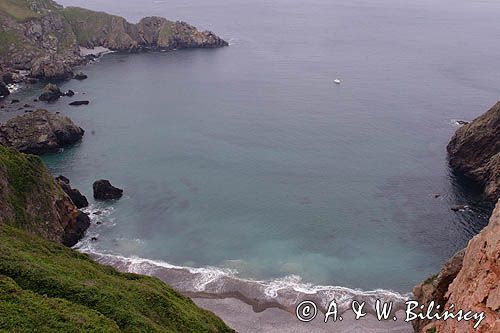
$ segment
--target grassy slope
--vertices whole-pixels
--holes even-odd
[[[4,204],[10,205],[15,211],[15,220],[7,222],[23,229],[41,233],[41,230],[36,230],[36,221],[32,221],[28,219],[25,208],[27,204],[28,195],[33,194],[35,192],[39,193],[39,204],[47,209],[51,206],[47,199],[49,193],[59,192],[62,196],[61,190],[56,186],[52,177],[47,170],[39,157],[32,155],[22,154],[12,149],[0,145],[0,176],[4,176],[9,179],[6,196]],[[0,203],[0,209],[4,205]]]
[[[13,331],[29,331],[30,327],[40,328],[41,323],[49,330],[62,330],[66,332],[91,331],[105,332],[112,331],[141,332],[230,332],[223,322],[211,313],[199,308],[189,299],[179,294],[158,279],[134,274],[118,272],[112,268],[95,263],[87,256],[60,245],[26,233],[10,226],[0,224],[0,330]]]

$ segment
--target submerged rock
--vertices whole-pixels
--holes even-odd
[[[77,73],[76,73],[73,78],[77,80],[84,80],[88,78],[88,76],[82,72],[81,71]]]
[[[81,100],[83,101],[75,101],[68,104],[71,106],[75,106],[88,105],[90,102],[86,100]]]
[[[60,98],[63,94],[57,85],[48,83],[44,88],[43,93],[39,96],[39,100],[41,101],[45,101],[49,102],[54,101]]]
[[[77,208],[82,209],[80,208],[88,207],[89,204],[87,198],[83,195],[81,193],[78,189],[72,188],[69,179],[61,175],[55,178],[55,179],[58,184],[63,190],[70,198]]]
[[[93,186],[94,198],[98,200],[108,200],[117,199],[121,198],[123,194],[123,190],[115,187],[107,180],[99,180],[95,182],[94,182]]]
[[[449,163],[452,169],[460,173],[473,180],[484,187],[484,191],[487,198],[494,202],[500,197],[500,102],[499,102],[487,112],[470,123],[463,126],[457,130],[447,147],[449,159]]]
[[[13,147],[22,152],[36,154],[41,154],[57,152],[62,148],[69,146],[81,140],[84,134],[84,130],[74,124],[70,118],[57,115],[46,110],[39,109],[37,111],[12,118],[0,127],[0,144],[10,147]]]

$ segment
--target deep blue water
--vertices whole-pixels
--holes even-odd
[[[104,177],[125,190],[125,197],[118,202],[94,207],[113,209],[103,225],[91,227],[90,235],[98,235],[97,250],[161,260],[178,265],[198,267],[210,266],[235,268],[244,278],[269,279],[295,274],[308,282],[368,289],[383,288],[406,292],[421,279],[437,271],[448,257],[461,248],[485,224],[485,216],[476,210],[456,214],[449,209],[452,205],[475,201],[474,193],[456,183],[447,166],[445,146],[456,128],[455,119],[471,119],[487,110],[500,98],[498,2],[455,0],[432,1],[358,0],[191,1],[65,0],[59,2],[108,11],[135,21],[148,14],[183,20],[215,32],[232,43],[230,48],[130,55],[112,54],[84,68],[90,79],[63,83],[62,88],[75,90],[91,101],[89,107],[70,108],[64,100],[50,107],[68,115],[87,131],[83,143],[58,155],[44,158],[54,174],[63,174],[90,197],[92,181]],[[337,77],[343,81],[339,86],[332,83]]]

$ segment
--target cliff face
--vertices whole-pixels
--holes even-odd
[[[477,332],[481,333],[500,332],[500,201],[494,211],[487,226],[469,242],[466,248],[460,270],[447,289],[444,299],[446,300],[445,310],[454,304],[456,309],[470,310],[485,313],[485,318],[476,330],[472,329],[475,322],[450,320],[433,322],[424,327],[420,322],[416,327],[418,332],[425,332],[429,331],[443,333],[462,333]],[[426,299],[415,293],[417,300],[425,303]]]
[[[228,46],[227,42],[208,31],[202,32],[185,22],[172,22],[160,17],[148,17],[135,24],[129,23],[122,17],[75,7],[64,8],[51,0],[0,0],[0,73],[15,70],[29,70],[32,77],[65,79],[72,76],[71,67],[82,63],[84,60],[80,53],[79,45],[90,48],[100,46],[119,51],[136,51],[150,49],[171,50],[181,48],[210,48]]]
[[[487,112],[470,123],[458,129],[447,147],[450,166],[455,170],[474,180],[484,187],[485,194],[488,199],[494,202],[500,197],[500,102],[499,102]]]
[[[71,200],[55,182],[53,178],[38,157],[30,155],[26,155],[0,145],[0,225],[5,224],[14,226],[33,234],[42,236],[46,239],[72,246],[81,238],[90,224],[88,217],[77,209]]]

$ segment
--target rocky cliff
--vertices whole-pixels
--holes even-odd
[[[456,269],[452,269],[454,277],[445,287],[445,295],[440,294],[436,282],[440,278],[434,278],[415,288],[414,293],[416,298],[423,304],[428,304],[428,300],[424,295],[441,295],[445,309],[449,309],[452,304],[458,309],[471,310],[475,312],[485,312],[485,318],[477,329],[473,329],[474,321],[459,321],[455,320],[437,321],[430,323],[415,322],[416,332],[462,333],[477,332],[481,333],[500,332],[500,201],[494,211],[487,226],[468,243],[462,258],[457,259],[454,268],[461,267],[455,275]],[[437,276],[446,275],[450,272],[449,266],[445,265],[442,272]],[[421,292],[427,289],[426,293]]]
[[[46,239],[62,243],[69,246],[76,244],[90,224],[90,220],[85,214],[79,211],[70,199],[55,182],[53,178],[38,157],[30,155],[26,155],[0,145],[0,225],[5,224],[14,226],[33,234],[40,235]]]
[[[490,109],[490,110],[473,121],[457,130],[450,142],[447,148],[449,156],[449,162],[452,169],[470,178],[483,186],[486,197],[491,201],[495,202],[500,196],[500,101]]]
[[[210,31],[201,32],[194,27],[184,22],[174,22],[158,17],[148,17],[135,24],[127,22],[124,18],[110,14],[72,7],[65,8],[50,0],[0,0],[0,73],[7,77],[13,70],[27,70],[32,77],[64,79],[72,76],[72,67],[85,61],[80,52],[80,46],[89,47],[102,46],[116,51],[167,50],[186,48],[213,48],[229,45]]]

